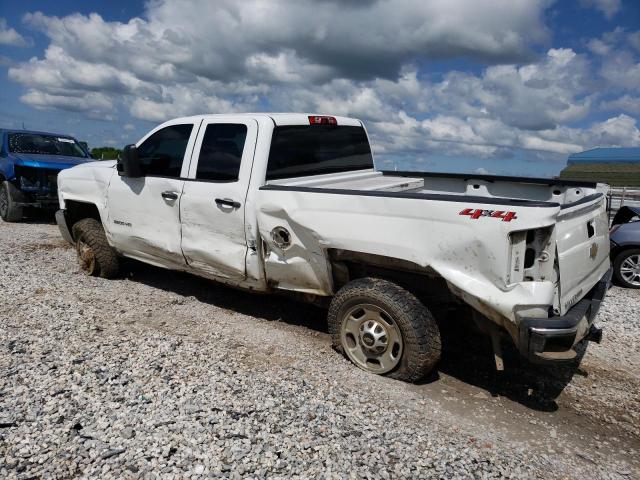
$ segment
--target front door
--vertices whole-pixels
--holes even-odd
[[[164,126],[151,132],[137,147],[144,176],[139,178],[131,178],[113,175],[108,191],[109,235],[114,246],[125,255],[165,266],[185,264],[181,249],[180,205],[184,182],[180,176],[188,171],[190,157],[197,133],[198,124],[180,122]]]
[[[203,120],[196,143],[188,177],[185,182],[180,207],[182,227],[182,250],[188,264],[193,270],[239,281],[246,276],[245,260],[247,247],[245,232],[245,204],[255,148],[258,126],[256,121],[245,117],[218,116]]]

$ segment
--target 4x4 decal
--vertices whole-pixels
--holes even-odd
[[[499,218],[506,222],[517,219],[516,212],[512,211],[488,210],[478,209],[466,208],[459,213],[459,215],[464,215],[468,216],[472,219],[476,220],[482,217]]]

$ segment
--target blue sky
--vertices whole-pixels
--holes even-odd
[[[0,126],[70,133],[94,146],[122,145],[136,141],[151,127],[171,117],[191,114],[257,111],[310,111],[362,117],[371,136],[378,165],[388,168],[544,176],[557,175],[570,153],[598,146],[640,146],[640,2],[629,0],[524,1],[400,0],[393,1],[285,0],[208,1],[158,0],[151,2],[44,1],[0,2]]]

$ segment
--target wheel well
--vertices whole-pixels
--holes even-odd
[[[613,250],[610,252],[610,256],[611,262],[615,262],[615,260],[619,255],[628,250],[635,249],[640,249],[640,245],[638,244],[628,244],[626,245],[622,245],[617,247]]]
[[[100,222],[101,222],[100,214],[96,205],[91,203],[67,200],[65,203],[66,217],[67,224],[71,233],[74,224],[85,218],[93,218]]]
[[[409,261],[390,257],[343,250],[334,249],[329,251],[329,256],[332,267],[334,288],[336,292],[347,283],[357,278],[372,277],[382,278],[394,282],[415,295],[426,303],[449,303],[455,300],[448,287],[446,282],[436,271],[429,267],[424,267]]]

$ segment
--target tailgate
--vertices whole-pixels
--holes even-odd
[[[588,293],[609,268],[609,232],[605,198],[600,194],[595,194],[576,204],[563,207],[558,215],[556,229],[556,241],[560,282],[559,291],[560,314],[564,315],[570,308]]]

